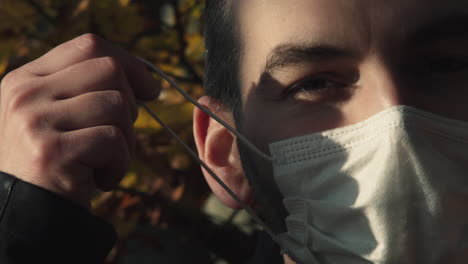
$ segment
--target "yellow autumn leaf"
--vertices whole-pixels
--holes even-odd
[[[6,70],[6,69],[8,65],[8,60],[6,59],[2,60],[4,61],[0,61],[0,75],[3,75]]]
[[[148,107],[164,121],[167,125],[172,126],[177,124],[181,124],[189,122],[192,120],[193,109],[193,105],[187,101],[183,103],[174,105],[166,105],[153,103],[149,103]],[[137,129],[152,129],[156,131],[160,130],[161,126],[143,109],[139,109],[139,116],[134,126]]]
[[[177,61],[172,61],[173,65],[172,63],[171,65],[163,64],[159,64],[158,66],[163,72],[170,73],[176,76],[186,76],[187,74],[187,73],[184,68],[175,66],[173,64],[177,64]],[[174,59],[178,59],[176,58],[174,57]]]
[[[121,179],[120,186],[121,186],[125,188],[129,188],[134,186],[136,183],[138,179],[137,174],[134,172],[128,172],[122,180]]]
[[[125,7],[129,5],[130,4],[130,0],[119,0],[119,4],[123,7]]]
[[[92,10],[95,15],[95,21],[99,26],[101,33],[105,35],[108,40],[120,42],[127,42],[131,40],[133,36],[144,30],[144,19],[139,15],[137,7],[132,5],[126,6],[121,6],[119,2],[106,0],[92,1]]]
[[[188,43],[188,46],[186,51],[187,55],[188,56],[192,59],[200,59],[204,54],[205,49],[203,37],[201,35],[197,34],[191,34],[186,36],[186,39]]]
[[[82,0],[77,6],[72,15],[72,16],[76,16],[85,11],[89,8],[90,0]]]
[[[132,188],[139,191],[144,192],[148,191],[149,186],[141,180],[144,177],[148,177],[148,175],[154,175],[154,174],[150,167],[145,163],[137,159],[133,159],[131,163],[129,170],[120,183],[120,186],[126,188]]]

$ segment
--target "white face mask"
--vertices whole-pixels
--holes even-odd
[[[277,237],[285,252],[301,263],[441,263],[468,263],[468,123],[451,120],[405,106],[396,106],[388,109],[361,123],[320,133],[298,137],[271,144],[270,149],[273,156],[274,178],[284,197],[284,203],[289,215],[286,219],[287,232]]]
[[[277,235],[257,217],[251,208],[240,200],[220,179],[183,141],[148,108],[142,105],[162,126],[166,128],[235,200],[239,202],[281,247],[283,251],[299,263],[338,263],[342,264],[365,263],[413,263],[438,264],[468,263],[468,123],[449,119],[406,106],[391,107],[367,120],[351,126],[294,138],[270,144],[271,158],[260,151],[244,137],[190,97],[162,72],[146,61],[141,60],[151,69],[167,80],[186,98],[237,136],[238,140],[255,153],[272,162],[275,180],[284,198],[284,204],[289,214],[286,219],[287,232]]]

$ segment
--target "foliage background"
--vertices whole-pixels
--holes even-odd
[[[137,137],[137,153],[130,170],[123,180],[118,190],[98,195],[93,202],[94,212],[115,225],[120,240],[108,256],[107,263],[246,263],[253,253],[256,233],[250,219],[243,214],[219,206],[219,202],[211,197],[198,166],[168,134],[144,112],[141,111],[135,126]],[[145,58],[159,67],[179,82],[182,87],[196,98],[203,94],[202,84],[204,47],[202,37],[204,0],[0,0],[0,78],[10,71],[42,55],[54,47],[84,33],[94,33],[119,45],[133,54]],[[187,102],[165,82],[160,81],[162,92],[159,102],[151,102],[150,106],[193,148],[192,129],[192,105]]]

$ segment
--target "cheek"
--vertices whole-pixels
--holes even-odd
[[[346,117],[343,113],[342,109],[334,105],[317,105],[304,103],[284,104],[279,104],[271,105],[267,103],[257,101],[244,109],[243,132],[256,146],[266,153],[269,153],[268,145],[274,142],[286,139],[319,132],[339,127],[346,125]]]
[[[249,112],[243,112],[245,113],[243,121],[243,132],[250,141],[262,151],[268,154],[268,146],[281,132],[277,126],[280,121],[276,122],[272,120],[268,115],[262,114],[265,113],[261,110],[257,110],[255,114],[249,114]]]

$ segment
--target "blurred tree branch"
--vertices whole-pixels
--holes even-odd
[[[37,13],[43,17],[51,26],[53,26],[55,25],[55,21],[53,17],[52,17],[43,9],[41,5],[34,0],[23,0],[27,3],[33,8],[35,9]]]
[[[175,18],[175,26],[174,26],[178,36],[180,44],[180,48],[178,50],[180,61],[183,66],[188,72],[196,83],[203,83],[203,79],[197,72],[190,62],[188,60],[186,55],[186,51],[188,46],[188,43],[185,37],[186,33],[186,27],[183,22],[183,15],[180,11],[178,1],[176,0],[172,0],[171,3],[174,10]]]

